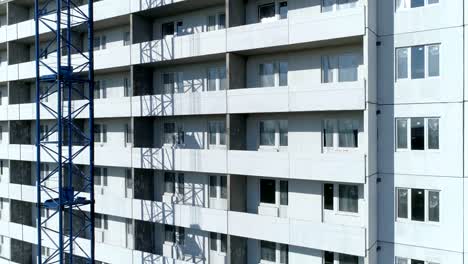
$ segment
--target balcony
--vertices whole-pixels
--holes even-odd
[[[318,154],[302,152],[277,152],[255,151],[234,151],[229,151],[228,158],[229,173],[242,175],[265,176],[271,177],[322,181],[326,180],[331,181],[355,183],[365,183],[365,173],[366,162],[365,155],[356,153],[334,153]],[[245,166],[245,164],[256,164],[253,166]]]
[[[215,173],[227,173],[227,168],[226,163],[227,159],[225,150],[190,149],[162,148],[134,148],[132,153],[133,157],[133,167],[136,168],[164,170],[192,171],[196,172]]]
[[[357,82],[327,83],[320,84],[316,87],[311,87],[307,89],[290,87],[276,87],[256,88],[236,89],[228,91],[228,112],[230,113],[281,112],[310,111],[329,111],[352,110],[365,110],[365,81],[359,81]]]
[[[278,46],[315,42],[343,38],[349,38],[363,36],[365,33],[365,11],[363,6],[356,8],[334,12],[321,13],[313,17],[307,16],[291,16],[287,19],[279,20],[273,22],[252,24],[230,28],[227,31],[227,50],[230,52],[267,48]]]
[[[136,117],[153,116],[187,115],[221,114],[226,112],[226,91],[215,91],[211,92],[183,93],[157,95],[139,96],[132,97],[132,116]]]
[[[354,227],[313,222],[301,220],[274,217],[230,211],[228,214],[229,220],[229,231],[232,235],[270,241],[298,246],[348,254],[359,256],[366,256],[366,230],[362,227]]]
[[[226,30],[218,30],[214,31],[192,34],[164,39],[156,40],[135,44],[132,45],[131,60],[133,64],[155,63],[169,60],[184,59],[184,58],[197,57],[208,55],[221,54],[226,52]]]

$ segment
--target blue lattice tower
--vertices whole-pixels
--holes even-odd
[[[77,0],[35,0],[36,82],[36,138],[37,160],[36,164],[37,186],[37,255],[38,263],[70,263],[78,262],[74,255],[79,256],[79,260],[94,264],[94,132],[93,99],[94,79],[93,56],[93,1],[89,0],[89,4],[79,5]],[[87,37],[87,51],[82,47],[81,36]],[[42,247],[48,248],[50,254],[42,256]],[[46,161],[52,169],[44,172],[43,168]],[[49,126],[43,125],[45,115]]]

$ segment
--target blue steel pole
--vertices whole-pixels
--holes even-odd
[[[90,140],[89,147],[89,165],[90,183],[90,198],[91,202],[90,204],[90,208],[91,244],[91,251],[90,255],[92,264],[94,264],[95,254],[95,234],[94,229],[95,209],[94,186],[94,57],[93,53],[94,47],[94,37],[93,0],[89,0],[88,5],[88,41],[89,63],[88,67],[89,95],[89,136]]]
[[[63,86],[62,82],[61,59],[61,47],[62,49],[61,40],[61,0],[56,0],[56,6],[57,16],[56,21],[57,25],[56,32],[57,56],[57,73],[56,77],[57,85],[57,104],[58,138],[58,151],[57,149],[58,157],[57,161],[58,163],[58,187],[59,195],[58,218],[59,248],[59,263],[64,264],[64,260],[63,227],[63,182],[62,175],[63,177],[62,168],[63,170],[62,157],[63,137],[62,128],[63,124],[62,123],[62,92]]]
[[[70,79],[67,79],[66,86],[68,94],[68,128],[67,126],[68,132],[68,180],[68,184],[67,188],[70,188],[72,191],[73,181],[73,172],[72,149],[73,145],[72,126],[72,106],[71,108],[72,100],[72,83]],[[71,77],[72,73],[71,54],[71,22],[70,9],[71,1],[67,0],[67,44],[66,42],[67,50],[67,67],[71,72],[69,77]],[[69,256],[70,264],[73,264],[73,227],[73,218],[72,207],[70,204],[68,209],[69,215]]]
[[[37,210],[37,260],[39,264],[43,263],[42,262],[42,256],[41,252],[42,246],[41,247],[42,242],[41,231],[42,233],[41,214],[41,178],[40,174],[41,170],[41,165],[40,150],[41,146],[40,129],[40,86],[39,55],[40,57],[39,50],[39,7],[38,0],[35,0],[35,12],[34,10],[35,18],[35,46],[36,62],[35,60],[36,68],[36,180],[37,204],[36,202]]]

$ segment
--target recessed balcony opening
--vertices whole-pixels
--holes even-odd
[[[10,249],[11,261],[15,263],[33,264],[36,260],[36,258],[34,254],[35,253],[33,250],[36,246],[30,243],[23,241],[14,239],[10,239]]]
[[[32,227],[36,227],[36,208],[35,204],[27,202],[16,200],[10,200],[10,222],[18,224],[25,225]]]
[[[19,161],[11,160],[10,163],[10,183],[31,186],[35,186],[36,184],[36,180],[35,173],[33,173],[33,171],[35,172],[35,163],[26,161]]]
[[[162,239],[164,232],[164,225],[159,224],[157,223],[153,223],[146,221],[135,220],[135,250],[149,253],[158,255],[162,255],[163,251],[162,245],[163,241]]]
[[[33,144],[33,130],[32,121],[10,121],[10,144],[20,144],[29,145]]]

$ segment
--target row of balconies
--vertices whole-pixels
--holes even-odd
[[[365,110],[366,86],[364,81],[357,82],[327,83],[319,84],[320,88],[308,89],[295,89],[291,87],[250,88],[219,91],[173,94],[137,96],[118,98],[95,99],[94,109],[96,118],[136,117],[214,114],[265,113],[317,111]],[[23,103],[22,104],[0,105],[0,120],[36,120],[36,103]],[[76,109],[85,104],[84,100],[75,100],[72,106]],[[43,119],[53,119],[52,115],[44,109],[41,113]],[[79,117],[86,117],[88,113],[82,112]],[[53,108],[54,102],[45,103]]]
[[[118,217],[158,224],[166,224],[208,232],[213,232],[246,238],[270,241],[278,243],[360,256],[366,256],[366,228],[359,226],[353,226],[289,218],[284,218],[233,211],[162,202],[125,198],[113,198],[111,203],[118,203],[120,208],[109,208],[105,196],[96,195],[96,213],[107,214]],[[10,199],[17,200],[30,205],[32,211],[36,200],[35,193],[36,187],[32,186],[13,184],[0,184],[2,191],[2,196],[11,196]],[[26,229],[35,226],[34,220],[30,220],[30,224],[24,223]],[[0,234],[15,238],[15,228],[8,234]],[[2,219],[0,223],[4,223],[9,219]],[[11,222],[12,225],[20,224]]]
[[[313,17],[300,17],[293,19],[285,19],[275,22],[262,23],[238,26],[228,29],[228,50],[241,50],[249,47],[256,42],[259,44],[257,48],[265,47],[277,42],[284,44],[288,44],[308,42],[310,38],[316,38],[316,40],[325,40],[346,37],[350,37],[364,34],[365,12],[361,4],[360,6],[337,12],[325,12]],[[150,1],[128,0],[109,1],[105,0],[94,3],[94,19],[97,25],[101,21],[138,12],[147,9],[152,9],[156,11],[160,8],[168,8],[161,5],[173,3],[155,3],[164,1]],[[29,19],[25,21],[0,27],[0,43],[20,39],[29,38],[35,35],[35,24],[33,19]],[[195,8],[200,8],[212,6],[217,3],[210,3],[209,5],[197,4],[196,1],[179,0],[174,2],[184,2],[185,6],[185,10],[191,10]],[[41,33],[50,32],[49,28],[41,24],[40,29]],[[217,1],[221,5],[225,3],[222,1]],[[265,36],[257,33],[263,31]],[[317,29],[313,31],[308,30],[311,28]],[[183,43],[188,43],[186,38]],[[194,2],[192,6],[190,6],[190,2]],[[239,15],[237,14],[230,14],[233,16]],[[83,10],[85,14],[88,10]]]
[[[366,171],[366,155],[357,153],[330,153],[318,154],[311,152],[278,152],[258,151],[195,149],[155,148],[134,148],[96,147],[95,152],[95,164],[99,166],[122,167],[129,167],[145,169],[186,171],[209,173],[247,175],[310,180],[322,180],[342,182],[365,183]],[[36,161],[36,145],[22,145],[10,144],[0,148],[0,159],[31,161]],[[75,161],[78,164],[88,164],[88,153],[85,151],[79,155]],[[52,158],[43,150],[42,157],[42,162],[53,162]],[[312,168],[315,173],[306,173]],[[116,160],[115,156],[116,152],[120,153]]]

